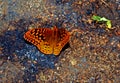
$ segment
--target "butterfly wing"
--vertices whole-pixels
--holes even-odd
[[[68,42],[70,37],[70,33],[63,28],[59,29],[58,28],[57,35],[57,39],[56,37],[57,41],[56,39],[56,45],[54,46],[54,50],[53,54],[56,55],[58,55],[62,49],[67,43]]]
[[[51,38],[53,31],[49,28],[38,28],[36,29],[32,29],[25,33],[24,36],[25,40],[26,40],[31,43],[35,45],[36,47],[37,45],[37,47],[42,53],[47,54],[52,54],[53,52],[53,47],[51,43]]]

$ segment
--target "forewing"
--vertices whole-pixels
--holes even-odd
[[[68,42],[70,37],[70,33],[63,28],[59,29],[58,28],[57,37],[56,45],[54,47],[54,53],[52,54],[56,55],[60,55],[59,54],[62,49]]]
[[[26,40],[31,43],[35,45],[36,47],[37,45],[37,47],[42,53],[47,54],[52,54],[53,52],[53,47],[51,43],[51,38],[50,40],[51,37],[50,36],[52,35],[53,31],[49,28],[35,28],[37,29],[32,29],[26,32],[24,35],[25,40]]]

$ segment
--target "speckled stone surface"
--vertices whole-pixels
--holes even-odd
[[[118,0],[105,1],[105,0],[66,0],[27,0],[29,1],[23,0],[1,0],[0,3],[0,83],[57,83],[120,83],[120,1]],[[28,42],[24,40],[23,36],[26,31],[31,28],[47,27],[49,28],[56,25],[59,28],[63,27],[70,32],[76,30],[72,34],[69,42],[61,52],[59,56],[49,55],[42,54],[35,46]],[[110,30],[106,29],[105,23],[98,23],[91,20],[92,15],[98,15],[102,17],[105,17],[111,20],[113,29]]]

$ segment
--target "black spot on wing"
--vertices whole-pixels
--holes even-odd
[[[30,34],[31,32],[31,36],[32,35],[36,38],[44,41],[45,39],[45,32],[46,30],[42,28],[43,29],[35,29],[31,30]]]
[[[57,41],[62,41],[67,34],[66,35],[66,30],[63,28],[62,28],[58,30],[58,36],[59,40]]]

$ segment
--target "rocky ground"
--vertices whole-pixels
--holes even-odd
[[[11,1],[9,0],[0,1],[0,83],[57,83],[120,83],[120,0],[28,0],[30,1],[16,0]],[[35,46],[25,41],[23,37],[24,33],[31,27],[37,28],[42,27],[46,27],[51,28],[49,27],[56,26],[59,28],[63,27],[70,32],[76,30],[71,36],[69,43],[64,47],[59,56],[54,56],[53,54],[49,55],[42,54]],[[91,18],[94,14],[111,20],[112,24],[112,29],[107,29],[106,23],[99,23],[92,20]]]

